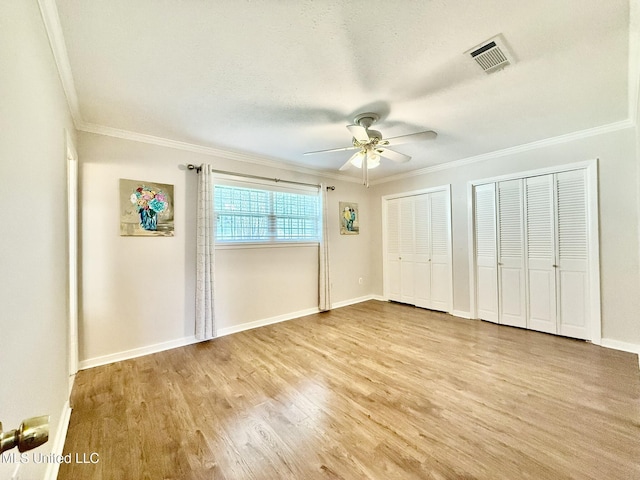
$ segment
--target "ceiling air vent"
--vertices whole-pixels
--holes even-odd
[[[497,36],[478,46],[464,53],[470,55],[481,68],[488,74],[502,69],[512,63],[512,59],[505,45],[501,35]]]

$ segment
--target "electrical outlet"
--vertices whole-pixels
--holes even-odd
[[[359,285],[363,285],[363,278],[361,277],[359,277],[358,282]]]

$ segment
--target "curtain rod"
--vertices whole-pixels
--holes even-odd
[[[211,173],[216,173],[242,177],[247,178],[266,180],[273,181],[277,183],[284,183],[300,185],[321,188],[321,184],[316,184],[284,180],[278,178],[274,178],[238,173],[234,172],[211,169]],[[188,164],[187,167],[190,170],[194,170],[199,174],[202,168],[193,164]],[[332,186],[326,188],[332,190],[336,188]]]

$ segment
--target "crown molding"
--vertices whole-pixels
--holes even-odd
[[[355,183],[359,183],[361,179],[330,172],[325,172],[284,162],[278,159],[240,152],[233,151],[195,144],[130,131],[87,122],[82,122],[75,126],[80,131],[144,143],[207,155],[230,160],[273,168],[320,177]]]
[[[377,180],[370,183],[372,186],[422,175],[444,170],[461,167],[467,165],[487,160],[525,152],[541,148],[608,133],[626,129],[636,126],[631,119],[626,119],[618,122],[545,139],[515,146],[478,155],[415,170]]]
[[[354,183],[360,183],[362,179],[336,173],[323,171],[287,163],[280,160],[167,139],[85,122],[82,117],[58,11],[54,0],[38,0],[38,4],[72,118],[77,130],[194,152],[242,162]],[[628,118],[622,121],[491,152],[461,159],[371,181],[371,186],[467,165],[486,160],[514,154],[637,126],[640,109],[640,3],[630,0],[629,21],[628,101]]]
[[[55,0],[38,0],[38,4],[54,58],[62,85],[67,101],[72,119],[76,128],[83,122],[79,106],[79,102],[67,52],[66,45]]]
[[[209,155],[237,161],[276,168],[294,172],[354,183],[359,183],[361,179],[334,173],[321,171],[289,164],[280,160],[235,152],[157,137],[91,123],[84,121],[81,113],[76,89],[69,60],[62,28],[55,0],[38,0],[38,4],[62,85],[73,122],[76,130],[151,144]]]

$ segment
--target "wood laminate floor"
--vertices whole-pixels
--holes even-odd
[[[224,337],[207,342],[83,371],[78,373],[73,395],[73,411],[64,452],[99,462],[62,464],[58,479],[228,479],[435,479],[496,480],[553,479],[640,480],[640,372],[636,355],[598,347],[584,342],[440,314],[403,305],[372,301]]]

